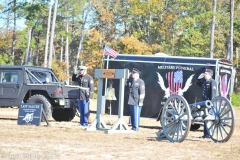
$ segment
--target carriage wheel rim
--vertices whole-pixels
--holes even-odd
[[[175,96],[171,96],[166,102],[163,109],[162,123],[163,125],[162,127],[164,131],[166,137],[169,141],[174,142],[181,142],[186,139],[187,136],[190,129],[191,121],[190,114],[190,110],[187,101],[182,97],[178,95],[173,95]]]
[[[215,116],[217,117],[215,121],[213,121],[212,125],[210,121],[207,121],[207,129],[212,140],[216,142],[224,142],[228,141],[231,137],[233,133],[235,126],[235,116],[233,108],[231,104],[228,99],[218,96],[220,97],[216,97],[212,100],[213,104],[213,108]]]

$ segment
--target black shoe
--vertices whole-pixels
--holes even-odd
[[[210,138],[210,136],[208,135],[206,135],[205,138]]]
[[[210,138],[210,136],[208,135],[204,135],[200,137],[198,138]]]
[[[138,131],[138,129],[136,128],[131,128],[133,129],[131,130]]]

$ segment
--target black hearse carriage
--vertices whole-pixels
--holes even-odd
[[[157,118],[160,110],[163,106],[168,97],[175,94],[182,95],[187,101],[190,104],[201,101],[201,87],[196,86],[196,80],[200,74],[204,72],[206,68],[212,69],[214,72],[213,78],[215,79],[218,84],[218,89],[217,87],[218,94],[229,99],[231,98],[233,87],[233,68],[232,63],[227,60],[223,59],[202,58],[196,57],[181,57],[162,55],[129,55],[119,54],[115,59],[113,58],[108,59],[107,55],[104,60],[105,62],[105,68],[112,69],[127,69],[131,72],[134,67],[141,71],[140,77],[144,80],[146,87],[146,94],[141,114],[141,117]],[[124,115],[129,116],[129,110],[127,102],[128,98],[127,87],[125,91],[124,104]],[[111,102],[112,110],[112,114],[117,114],[118,100]],[[116,97],[118,97],[119,84],[119,80],[113,80],[113,86],[115,89]],[[109,106],[109,102],[107,101],[105,106]],[[109,85],[107,83],[107,88]]]

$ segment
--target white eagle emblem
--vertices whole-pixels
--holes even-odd
[[[29,114],[28,112],[23,119],[23,120],[27,122],[27,123],[33,120],[33,115],[34,113]]]
[[[158,82],[163,91],[165,91],[164,99],[165,98],[167,99],[171,95],[173,91],[171,91],[169,87],[167,88],[165,87],[163,78],[162,77],[158,72],[156,72],[158,76]],[[181,88],[178,89],[178,91],[173,93],[173,94],[176,93],[179,95],[183,96],[183,93],[187,91],[192,84],[192,79],[194,75],[193,73],[187,80],[183,89]]]
[[[167,88],[165,87],[163,78],[162,77],[158,72],[156,72],[158,76],[158,84],[159,82],[161,89],[162,87],[163,92],[164,90],[165,92],[164,98],[166,98],[170,97],[170,91],[169,87]]]

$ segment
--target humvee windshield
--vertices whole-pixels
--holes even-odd
[[[28,70],[28,76],[31,83],[45,83],[58,82],[58,81],[55,76],[54,76],[52,72],[46,71],[40,71],[32,70]]]

